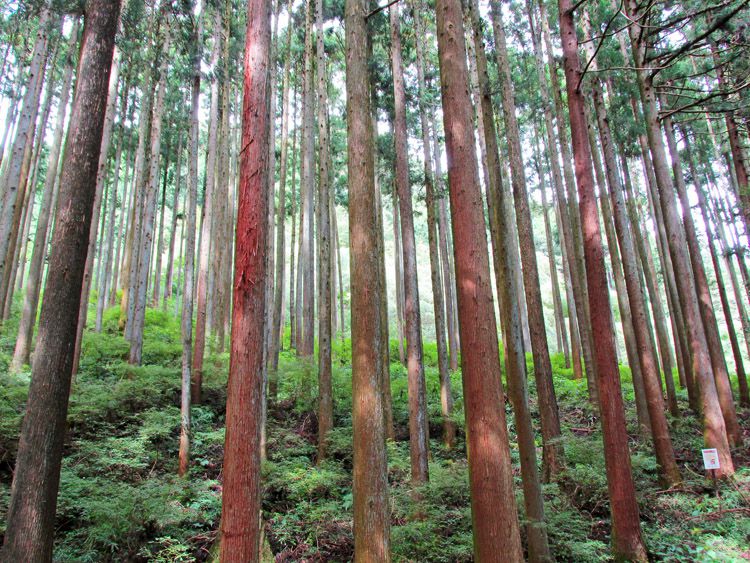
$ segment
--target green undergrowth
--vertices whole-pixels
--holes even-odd
[[[179,428],[180,345],[179,319],[161,311],[147,311],[143,367],[127,364],[128,345],[118,330],[119,309],[106,311],[102,333],[86,332],[80,368],[71,396],[57,516],[55,555],[57,561],[204,561],[213,558],[221,508],[221,471],[224,435],[224,409],[228,354],[209,354],[206,360],[203,405],[194,406],[190,473],[186,479],[176,477]],[[334,340],[334,428],[328,436],[328,460],[317,463],[317,381],[315,364],[288,351],[288,332],[277,373],[278,393],[269,405],[268,458],[263,465],[265,535],[277,561],[349,561],[353,553],[352,501],[351,341]],[[646,542],[655,561],[745,561],[750,543],[750,472],[747,452],[737,452],[738,477],[716,489],[703,477],[700,462],[701,434],[698,419],[688,412],[685,394],[678,395],[686,417],[671,421],[675,448],[685,481],[677,490],[663,491],[650,444],[638,436],[630,371],[622,366],[621,373],[634,474]],[[459,562],[472,560],[472,536],[460,371],[451,374],[458,442],[451,451],[443,447],[436,346],[425,344],[425,368],[431,441],[430,482],[415,492],[410,483],[408,432],[407,373],[398,360],[397,341],[391,341],[391,385],[396,439],[388,443],[392,550],[395,561]],[[553,378],[560,408],[566,469],[556,482],[543,485],[550,543],[557,561],[584,562],[609,561],[610,521],[599,415],[588,400],[585,379],[576,380],[560,355],[552,355]],[[6,511],[13,463],[30,374],[6,372],[13,345],[5,330],[0,337],[0,514]],[[519,515],[524,519],[517,443],[511,408],[506,405]],[[529,355],[529,403],[537,413],[532,365]],[[748,411],[739,411],[746,434],[750,428]],[[537,436],[538,455],[541,459],[541,436]]]

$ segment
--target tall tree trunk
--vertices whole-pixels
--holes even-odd
[[[506,126],[511,173],[511,180],[520,248],[523,277],[534,363],[534,374],[538,396],[542,433],[544,442],[543,461],[547,475],[557,476],[564,464],[558,408],[552,378],[552,373],[546,334],[541,293],[528,194],[526,186],[519,129],[515,111],[515,98],[503,26],[500,0],[492,0],[490,4],[498,65],[501,83],[504,121]]]
[[[430,116],[434,154],[435,184],[437,193],[440,194],[437,200],[438,239],[442,268],[443,284],[445,292],[446,326],[448,337],[449,360],[450,370],[455,372],[458,368],[459,342],[457,319],[454,277],[448,238],[448,218],[443,178],[441,167],[441,151],[438,136],[437,122],[433,112]]]
[[[7,141],[10,133],[14,131],[18,114],[19,104],[21,101],[21,97],[13,97],[9,105],[5,114],[3,123],[6,124],[0,144],[0,165],[4,162],[5,152]],[[21,93],[22,88],[22,81],[26,78],[23,73],[18,72],[14,82],[13,81],[12,91]],[[10,47],[11,43],[7,45]]]
[[[158,20],[157,10],[152,10],[149,16],[148,35],[145,42],[153,53],[148,55],[149,64],[142,80],[143,84],[141,88],[142,95],[139,110],[138,144],[134,169],[132,202],[129,215],[126,248],[122,271],[123,283],[123,289],[121,303],[120,327],[124,329],[124,335],[127,340],[132,338],[133,319],[135,308],[135,291],[143,209],[143,201],[147,170],[150,157],[150,131],[155,88],[154,83],[155,73],[152,67],[156,64],[156,47],[153,43],[152,36]],[[155,61],[150,62],[153,56]]]
[[[227,390],[227,402],[222,511],[220,539],[220,558],[221,562],[258,561],[260,551],[261,515],[260,459],[262,383],[263,337],[264,332],[266,259],[262,252],[256,250],[266,248],[268,233],[267,215],[269,191],[269,144],[271,116],[269,109],[269,71],[271,43],[270,0],[248,0],[248,6],[244,66],[244,95],[242,107],[242,147],[246,147],[240,154],[240,190],[236,234],[232,325],[229,380]]]
[[[17,255],[19,239],[19,231],[22,230],[23,217],[29,195],[31,170],[35,148],[38,144],[38,126],[39,109],[44,83],[44,72],[42,72],[34,83],[36,90],[34,96],[33,116],[28,133],[28,137],[23,149],[18,180],[18,192],[13,207],[4,207],[4,212],[10,213],[11,230],[9,243],[3,264],[7,263],[7,267],[3,268],[3,275],[0,279],[0,303],[2,307],[2,321],[8,320],[10,313],[10,305],[9,301],[12,297],[12,279],[15,275],[17,267]],[[13,181],[14,168],[12,160],[7,170],[6,179]],[[51,69],[55,63],[54,53],[56,49],[52,49],[45,54],[45,62],[52,56]],[[4,199],[13,199],[13,194],[6,190],[4,194]],[[4,228],[2,222],[9,219],[4,215],[0,220],[0,229]]]
[[[115,165],[112,183],[109,189],[109,207],[105,215],[107,219],[102,228],[102,247],[101,251],[103,264],[97,276],[98,290],[95,327],[96,332],[101,332],[102,328],[104,310],[106,305],[109,281],[111,274],[112,248],[113,244],[118,190],[120,182],[120,176],[123,154],[123,147],[125,139],[124,127],[121,127],[115,158]],[[127,85],[124,89],[123,100],[127,100],[128,90]],[[126,112],[127,101],[123,102],[123,122]],[[105,235],[105,226],[106,228],[106,239]]]
[[[437,213],[433,167],[432,146],[427,116],[429,111],[426,99],[427,94],[424,64],[424,22],[420,12],[425,8],[421,0],[412,0],[412,10],[415,16],[416,42],[416,61],[419,92],[419,108],[422,137],[427,215],[427,224],[433,304],[440,385],[441,411],[443,418],[443,443],[448,450],[455,446],[456,425],[451,417],[453,409],[453,400],[449,367],[449,358],[446,339],[445,301],[440,275],[441,275],[437,227]]]
[[[587,113],[587,119],[589,127],[589,139],[594,165],[596,179],[601,194],[599,200],[610,258],[612,275],[616,288],[616,294],[626,350],[626,355],[631,373],[635,399],[636,411],[640,433],[644,440],[650,439],[652,434],[651,421],[648,409],[648,401],[644,384],[644,379],[640,352],[635,334],[633,314],[631,312],[630,298],[626,288],[627,283],[623,274],[623,259],[620,254],[620,249],[613,221],[611,205],[606,194],[607,187],[602,178],[601,162],[599,162],[598,147],[593,136],[591,118]],[[646,324],[644,338],[648,340],[648,326]],[[654,361],[653,350],[650,348],[651,360]]]
[[[392,205],[392,220],[394,243],[394,258],[395,276],[396,314],[399,360],[402,365],[406,363],[406,358],[404,344],[405,330],[404,307],[404,281],[403,262],[402,233],[397,191],[395,185],[391,185]]]
[[[734,173],[733,177],[736,181],[736,196],[739,201],[746,232],[750,231],[750,184],[748,180],[748,167],[740,138],[735,113],[731,111],[724,113],[724,116]],[[726,80],[723,67],[719,60],[718,51],[715,42],[711,40],[710,49],[715,66],[718,85],[721,90],[726,89]]]
[[[200,237],[196,291],[196,309],[195,340],[193,346],[191,396],[192,403],[201,403],[203,367],[206,339],[208,288],[208,274],[211,251],[210,231],[213,218],[213,206],[218,137],[219,85],[218,78],[214,72],[211,77],[211,103],[208,139],[208,150],[205,169],[205,186]],[[216,6],[213,25],[213,48],[211,58],[211,68],[216,69],[219,63],[219,57],[222,48],[221,43],[222,17],[221,10]]]
[[[181,317],[182,352],[181,365],[181,389],[179,459],[178,475],[185,476],[189,470],[191,426],[191,391],[193,312],[193,292],[195,261],[196,215],[198,184],[198,169],[200,126],[200,96],[203,22],[206,0],[194,0],[201,3],[192,36],[192,73],[190,127],[188,146],[188,174],[186,216],[182,222],[187,224],[187,238],[185,248],[185,274],[182,292],[183,302]]]
[[[744,305],[744,295],[743,290],[735,272],[731,257],[732,250],[728,245],[727,239],[722,220],[716,208],[716,202],[712,201],[710,208],[707,199],[711,199],[709,192],[708,197],[701,191],[699,194],[702,208],[706,210],[706,214],[710,217],[716,227],[716,232],[718,232],[721,253],[724,259],[724,265],[729,274],[737,309],[739,314],[746,347],[750,356],[750,319]],[[738,374],[738,382],[740,385],[740,401],[743,406],[750,406],[750,397],[746,396],[742,388],[742,383],[739,379],[739,372]]]
[[[390,11],[391,53],[395,109],[394,129],[395,155],[395,181],[400,210],[404,275],[404,315],[406,324],[410,451],[412,484],[418,485],[428,481],[429,433],[426,399],[426,388],[423,361],[422,336],[417,268],[417,262],[411,187],[409,181],[408,152],[408,138],[406,116],[406,97],[402,63],[400,29],[398,7],[391,6]]]
[[[268,142],[269,156],[268,170],[269,194],[267,201],[266,217],[269,234],[266,239],[265,251],[267,276],[264,280],[265,294],[263,360],[262,369],[262,414],[261,437],[261,460],[265,461],[267,457],[267,428],[268,402],[269,372],[269,359],[273,344],[273,329],[274,255],[274,227],[275,205],[274,197],[276,186],[276,112],[278,93],[277,83],[278,65],[277,56],[278,30],[278,22],[282,4],[280,0],[273,2],[272,29],[270,51],[269,86],[270,92],[269,109],[270,113],[269,138]],[[228,41],[226,47],[225,61],[228,61]],[[230,76],[228,66],[226,72],[226,77]],[[229,110],[228,103],[225,107],[227,114]],[[230,17],[228,12],[227,18],[228,22]],[[228,10],[231,3],[227,3]]]
[[[161,294],[162,272],[162,261],[164,249],[164,228],[165,220],[167,187],[169,174],[169,169],[171,153],[169,144],[166,149],[166,158],[163,168],[163,173],[162,186],[159,210],[158,232],[154,246],[155,260],[153,275],[151,303],[152,307],[158,307]],[[157,207],[159,204],[157,200]]]
[[[333,401],[331,349],[332,326],[331,322],[332,296],[331,228],[330,223],[330,192],[331,188],[328,152],[329,142],[327,105],[328,101],[326,62],[324,39],[323,0],[316,0],[315,9],[316,15],[317,87],[318,153],[318,202],[317,206],[318,260],[318,399],[318,460],[319,465],[327,456],[327,434],[333,427]]]
[[[500,377],[500,363],[490,277],[486,235],[471,121],[471,102],[466,87],[468,80],[466,61],[465,34],[459,0],[438,0],[436,4],[438,45],[446,143],[448,154],[450,195],[455,246],[456,286],[462,346],[471,353],[461,355],[468,438],[469,471],[475,558],[480,561],[497,559],[499,554],[510,561],[519,561],[523,559],[513,487],[506,422],[502,406],[504,402]]]
[[[288,171],[289,133],[289,96],[293,93],[294,117],[296,122],[296,89],[290,93],[291,47],[291,33],[292,25],[288,23],[287,32],[282,90],[282,120],[280,173],[276,233],[276,268],[271,331],[272,343],[271,347],[270,368],[272,372],[271,379],[269,383],[269,393],[275,401],[277,389],[276,372],[278,368],[278,359],[282,335],[282,311],[285,265],[285,231],[287,175]]]
[[[132,152],[129,156],[129,160],[126,164],[123,182],[123,198],[121,203],[120,216],[118,222],[118,234],[115,241],[115,256],[113,266],[112,277],[110,285],[111,289],[108,306],[114,305],[117,300],[117,291],[121,284],[120,270],[121,266],[120,259],[123,248],[127,242],[128,225],[133,198],[133,183],[129,179],[129,173],[131,170],[134,156]],[[132,131],[130,137],[132,141]]]
[[[353,482],[354,558],[362,563],[390,562],[390,518],[381,377],[377,370],[380,359],[380,320],[379,299],[373,298],[379,290],[377,280],[377,241],[375,193],[374,142],[368,70],[368,31],[366,18],[370,5],[362,0],[345,0],[347,122],[348,142],[350,261],[351,301],[353,424],[353,445],[354,457]]]
[[[377,368],[380,375],[380,380],[386,438],[391,440],[395,440],[395,430],[393,422],[392,397],[391,392],[389,321],[388,302],[388,293],[386,279],[385,246],[383,196],[382,188],[378,173],[378,153],[376,144],[373,144],[373,160],[375,189],[374,193],[375,207],[375,224],[378,260],[378,268],[377,277],[378,289],[377,294],[380,324],[379,355],[379,363]],[[372,74],[370,74],[370,80],[372,123],[373,132],[377,132],[377,97]],[[372,56],[371,50],[372,45],[368,42],[368,59]],[[400,350],[403,358],[403,344],[401,339]],[[395,254],[397,258],[401,255],[396,250]]]
[[[83,334],[87,321],[90,291],[91,285],[102,204],[104,196],[109,160],[109,150],[113,134],[119,81],[121,54],[116,45],[114,53],[108,93],[104,130],[96,181],[97,183],[92,218],[92,227],[90,232],[87,258],[85,267],[74,355],[73,370],[74,377],[78,371]]]
[[[58,106],[58,115],[48,160],[47,172],[33,246],[26,291],[12,362],[11,369],[18,370],[25,364],[29,363],[30,353],[36,319],[44,265],[50,230],[50,219],[54,204],[55,187],[58,175],[66,117],[78,42],[78,34],[79,22],[75,20],[71,30],[69,47]]]
[[[301,346],[298,351],[301,357],[312,357],[314,350],[314,270],[314,190],[314,155],[315,143],[313,127],[314,123],[314,82],[313,47],[313,0],[306,0],[305,49],[304,83],[303,94],[305,101],[303,108],[303,130],[302,153],[301,186],[303,212],[302,223],[300,270],[302,274],[302,325],[301,337]]]
[[[295,254],[297,250],[297,243],[296,239],[297,231],[297,226],[296,222],[297,212],[296,174],[297,166],[298,145],[297,141],[299,128],[296,127],[297,117],[296,109],[297,105],[295,101],[295,110],[293,120],[295,127],[293,132],[292,147],[292,176],[290,186],[291,212],[292,216],[291,221],[290,260],[289,295],[290,346],[290,348],[296,348],[297,337],[296,294],[296,284],[297,276],[295,270]],[[297,84],[295,82],[295,99],[296,101]]]
[[[18,237],[15,244],[16,251],[8,284],[5,290],[5,306],[3,312],[3,320],[7,320],[10,316],[13,302],[14,291],[22,289],[27,257],[27,243],[36,200],[37,177],[39,169],[42,149],[45,143],[45,139],[54,90],[55,80],[48,80],[43,104],[38,123],[38,133],[35,132],[30,164],[31,162],[31,170],[26,174],[27,178],[21,221],[19,225]],[[50,74],[54,69],[57,57],[50,62]]]
[[[633,561],[648,561],[648,556],[643,542],[631,466],[627,432],[615,349],[614,328],[609,314],[610,306],[594,185],[591,154],[587,137],[583,96],[580,87],[581,73],[576,32],[570,0],[559,0],[560,26],[570,121],[583,236],[590,310],[597,313],[591,317],[600,405],[604,445],[604,452],[612,519],[612,538],[615,558]]]
[[[494,233],[495,270],[506,356],[505,361],[508,387],[515,417],[518,440],[527,524],[526,528],[530,562],[552,561],[546,532],[543,499],[537,462],[535,438],[528,399],[526,362],[521,321],[522,310],[515,305],[522,290],[516,271],[519,267],[518,258],[514,257],[516,242],[515,237],[506,236],[512,223],[509,201],[511,194],[503,186],[501,165],[492,106],[486,55],[481,29],[477,0],[472,0],[467,9],[476,59],[477,81],[477,100],[480,106],[478,115],[482,117],[480,135],[484,138],[487,158],[488,208]]]
[[[563,221],[562,216],[566,210],[559,200],[555,200],[555,207],[556,218],[561,246],[561,260],[563,268],[563,277],[566,283],[566,294],[571,340],[571,350],[573,369],[573,377],[578,380],[583,379],[582,350],[581,338],[578,324],[578,311],[576,307],[576,302],[573,290],[573,283],[567,249],[567,241],[562,226]]]
[[[657,246],[662,273],[664,279],[668,306],[671,312],[672,330],[677,354],[683,366],[681,382],[687,387],[690,406],[696,412],[700,412],[700,399],[692,369],[692,354],[686,332],[683,312],[678,295],[678,290],[674,267],[668,246],[667,234],[661,206],[658,202],[657,186],[647,141],[645,135],[640,135],[640,139],[642,155],[642,165],[645,170],[646,188],[646,194],[654,221],[654,229],[657,235]],[[644,244],[645,266],[650,267],[654,259],[649,258],[650,250],[650,244]],[[631,209],[631,222],[637,225],[638,219]],[[634,202],[634,194],[631,194],[630,200]],[[648,232],[644,227],[643,232]],[[633,104],[638,103],[633,100]]]
[[[0,555],[4,561],[52,561],[55,512],[66,425],[66,417],[72,372],[73,352],[86,256],[81,250],[86,248],[95,193],[97,166],[101,145],[107,97],[107,90],[120,4],[106,0],[91,0],[87,6],[77,82],[62,173],[60,196],[50,258],[50,265],[39,325],[39,336],[26,409],[19,442],[3,547]]]
[[[547,148],[550,153],[553,175],[553,183],[558,202],[560,223],[562,231],[573,298],[569,303],[573,304],[584,363],[590,400],[594,405],[598,405],[598,400],[593,353],[593,344],[586,281],[583,269],[583,248],[580,239],[580,228],[578,212],[575,207],[575,182],[571,165],[572,160],[565,128],[564,110],[562,102],[556,64],[554,57],[548,19],[544,2],[539,0],[539,25],[542,31],[540,39],[538,30],[532,33],[537,63],[537,74],[540,80],[542,96],[547,98],[545,113]],[[548,61],[552,101],[547,86],[542,61],[541,38],[544,42]],[[563,166],[561,175],[557,154],[557,141],[559,140],[560,154]],[[557,130],[557,139],[555,139],[552,119],[553,107],[556,118]],[[526,7],[533,23],[534,12],[530,5]]]

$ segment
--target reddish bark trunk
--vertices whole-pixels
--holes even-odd
[[[271,7],[269,0],[248,0],[244,66],[244,96],[242,106],[242,149],[240,156],[239,204],[237,217],[230,362],[227,396],[225,448],[224,456],[220,560],[224,562],[259,561],[261,492],[260,483],[260,460],[263,344],[264,340],[265,284],[267,262],[261,249],[265,248],[268,235],[267,215],[269,191],[269,89],[269,59],[271,35],[270,23]]]
[[[436,4],[438,43],[443,111],[449,167],[450,196],[453,227],[459,323],[462,346],[471,353],[462,354],[462,370],[467,427],[475,559],[482,561],[497,560],[500,555],[510,561],[521,561],[523,557],[513,488],[507,430],[503,405],[498,344],[489,268],[488,249],[471,119],[471,101],[466,87],[468,80],[462,11],[459,0],[438,0]]]
[[[630,461],[630,456],[615,348],[614,332],[610,314],[610,307],[593,176],[592,159],[587,137],[583,95],[580,89],[581,74],[576,31],[570,0],[559,0],[560,24],[573,149],[583,237],[590,310],[595,313],[591,318],[597,379],[603,432],[605,460],[612,517],[612,530],[613,550],[616,558],[634,561],[649,561],[641,534],[639,516]]]

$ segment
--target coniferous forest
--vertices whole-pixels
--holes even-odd
[[[0,0],[0,562],[470,562],[735,562],[750,561],[750,9],[746,0]]]

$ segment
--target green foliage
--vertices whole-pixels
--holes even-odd
[[[148,312],[146,330],[150,364],[138,367],[126,363],[128,345],[117,330],[118,308],[107,310],[103,334],[85,334],[81,367],[71,394],[68,420],[70,431],[61,477],[55,556],[60,561],[144,560],[162,562],[194,561],[211,548],[221,513],[220,475],[223,450],[228,353],[207,354],[204,373],[204,404],[192,408],[191,468],[187,479],[176,478],[179,425],[179,323],[161,310]],[[270,405],[267,434],[268,458],[263,467],[263,512],[270,549],[284,560],[348,561],[353,555],[352,508],[351,341],[336,340],[333,379],[335,425],[328,435],[328,459],[317,464],[317,368],[313,362],[298,359],[292,351],[282,351],[278,372],[279,400]],[[434,345],[425,345],[425,377],[431,436],[430,482],[415,491],[411,483],[408,435],[408,380],[406,370],[394,354],[390,369],[396,440],[387,442],[389,490],[392,511],[392,547],[394,561],[471,561],[473,556],[467,462],[465,456],[461,371],[450,373],[459,441],[455,449],[447,452],[438,441],[441,426],[440,385]],[[750,521],[737,510],[747,508],[750,471],[741,469],[735,482],[722,484],[717,498],[701,477],[689,472],[700,470],[698,455],[702,444],[700,422],[693,416],[672,420],[673,441],[688,467],[683,491],[659,492],[657,467],[650,444],[634,435],[631,446],[633,473],[644,522],[644,535],[655,561],[741,561],[750,537]],[[598,414],[589,402],[585,379],[575,380],[561,355],[552,355],[553,379],[561,411],[566,467],[560,481],[544,486],[548,536],[557,562],[610,561],[610,526],[606,476]],[[29,372],[14,374],[0,373],[0,460],[12,463],[29,381]],[[635,421],[630,370],[620,369],[628,421]],[[510,406],[506,404],[514,468],[519,462],[514,423]],[[0,514],[7,510],[10,479],[0,480]],[[536,397],[531,360],[529,355],[529,405],[536,411]],[[524,517],[520,475],[515,475],[519,516]]]

